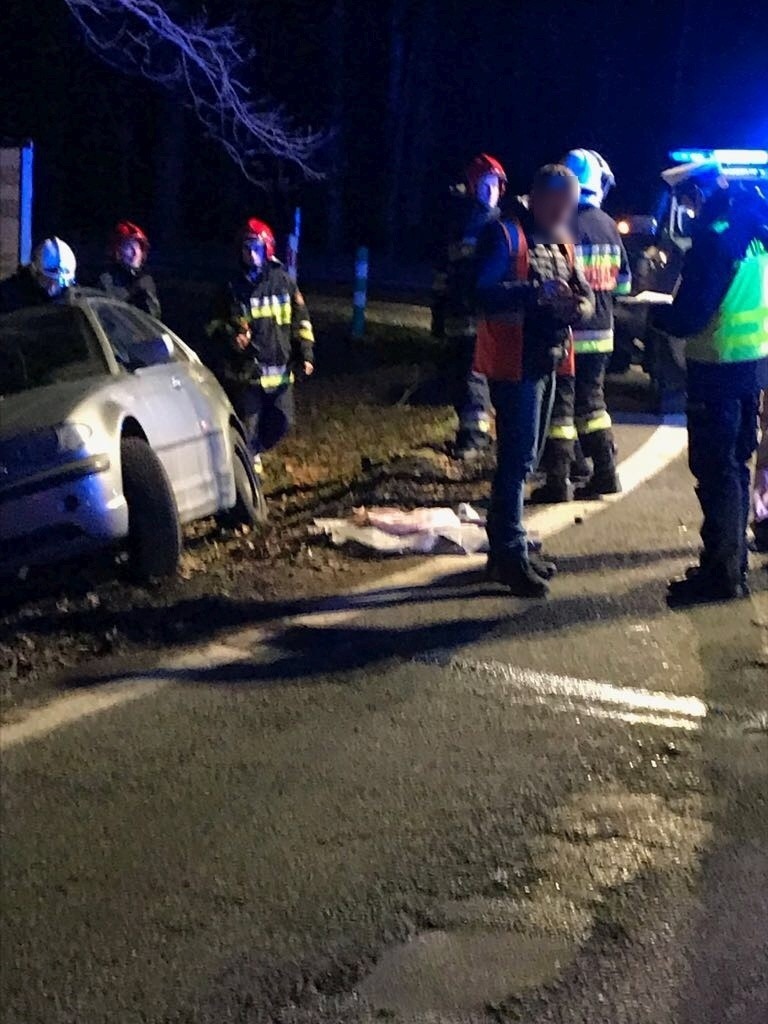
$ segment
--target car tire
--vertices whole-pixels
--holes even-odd
[[[178,567],[182,549],[181,528],[174,494],[168,477],[160,461],[147,442],[139,438],[127,437],[121,441],[121,453],[123,488],[128,508],[129,528],[128,541],[129,569],[131,576],[141,581],[174,575]]]
[[[221,526],[232,529],[241,526],[258,527],[264,524],[267,518],[267,507],[260,481],[252,466],[252,462],[245,443],[237,432],[233,431],[232,435],[233,455],[233,467],[236,496],[236,502],[233,508],[219,515],[218,521]]]

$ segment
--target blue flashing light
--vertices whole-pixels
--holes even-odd
[[[680,163],[702,163],[709,159],[708,151],[698,150],[676,150],[669,153],[669,156],[672,161]]]
[[[723,166],[768,166],[768,150],[762,149],[681,149],[670,152],[670,160],[681,163],[697,163],[716,162]]]

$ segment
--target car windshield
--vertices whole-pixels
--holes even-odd
[[[108,374],[109,370],[103,351],[83,312],[74,306],[56,306],[44,308],[32,308],[0,316],[0,396],[7,396],[54,384]]]

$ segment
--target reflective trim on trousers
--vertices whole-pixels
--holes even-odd
[[[578,434],[575,425],[571,424],[556,425],[551,424],[548,433],[548,437],[553,440],[577,440]]]
[[[613,331],[607,336],[598,337],[580,336],[574,332],[574,349],[576,354],[599,353],[609,353],[613,351],[614,344]]]
[[[262,368],[259,384],[264,391],[273,391],[283,386],[294,383],[294,374],[286,367],[278,367],[268,366]]]
[[[593,416],[577,417],[576,421],[579,434],[583,435],[605,430],[611,429],[612,425],[611,417],[607,411],[602,411]]]
[[[482,413],[469,412],[461,414],[460,421],[460,428],[476,431],[485,434],[489,433],[491,428],[491,423],[489,418]]]

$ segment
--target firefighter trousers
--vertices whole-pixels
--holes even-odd
[[[746,535],[751,503],[750,462],[757,446],[757,423],[759,395],[755,393],[732,397],[725,395],[714,400],[711,396],[698,400],[689,394],[688,414],[689,466],[697,482],[696,491],[703,515],[701,564],[703,569],[730,585],[738,585],[748,566],[748,553]]]
[[[473,371],[473,367],[476,339],[475,333],[449,337],[451,368],[451,381],[452,401],[459,420],[457,439],[457,446],[470,447],[484,447],[488,442],[490,434],[491,406],[488,381],[486,377]]]
[[[580,442],[584,456],[592,459],[596,473],[612,473],[615,468],[615,450],[611,418],[606,405],[604,389],[606,367],[610,358],[610,353],[581,353],[576,356],[576,377],[557,376],[555,398],[544,458],[544,465],[548,472],[557,476],[567,472],[575,452],[576,440]]]
[[[275,447],[289,432],[293,425],[295,416],[293,384],[286,383],[273,390],[267,390],[256,384],[250,386],[232,399],[235,410],[245,426],[248,444],[253,455],[258,455]]]

